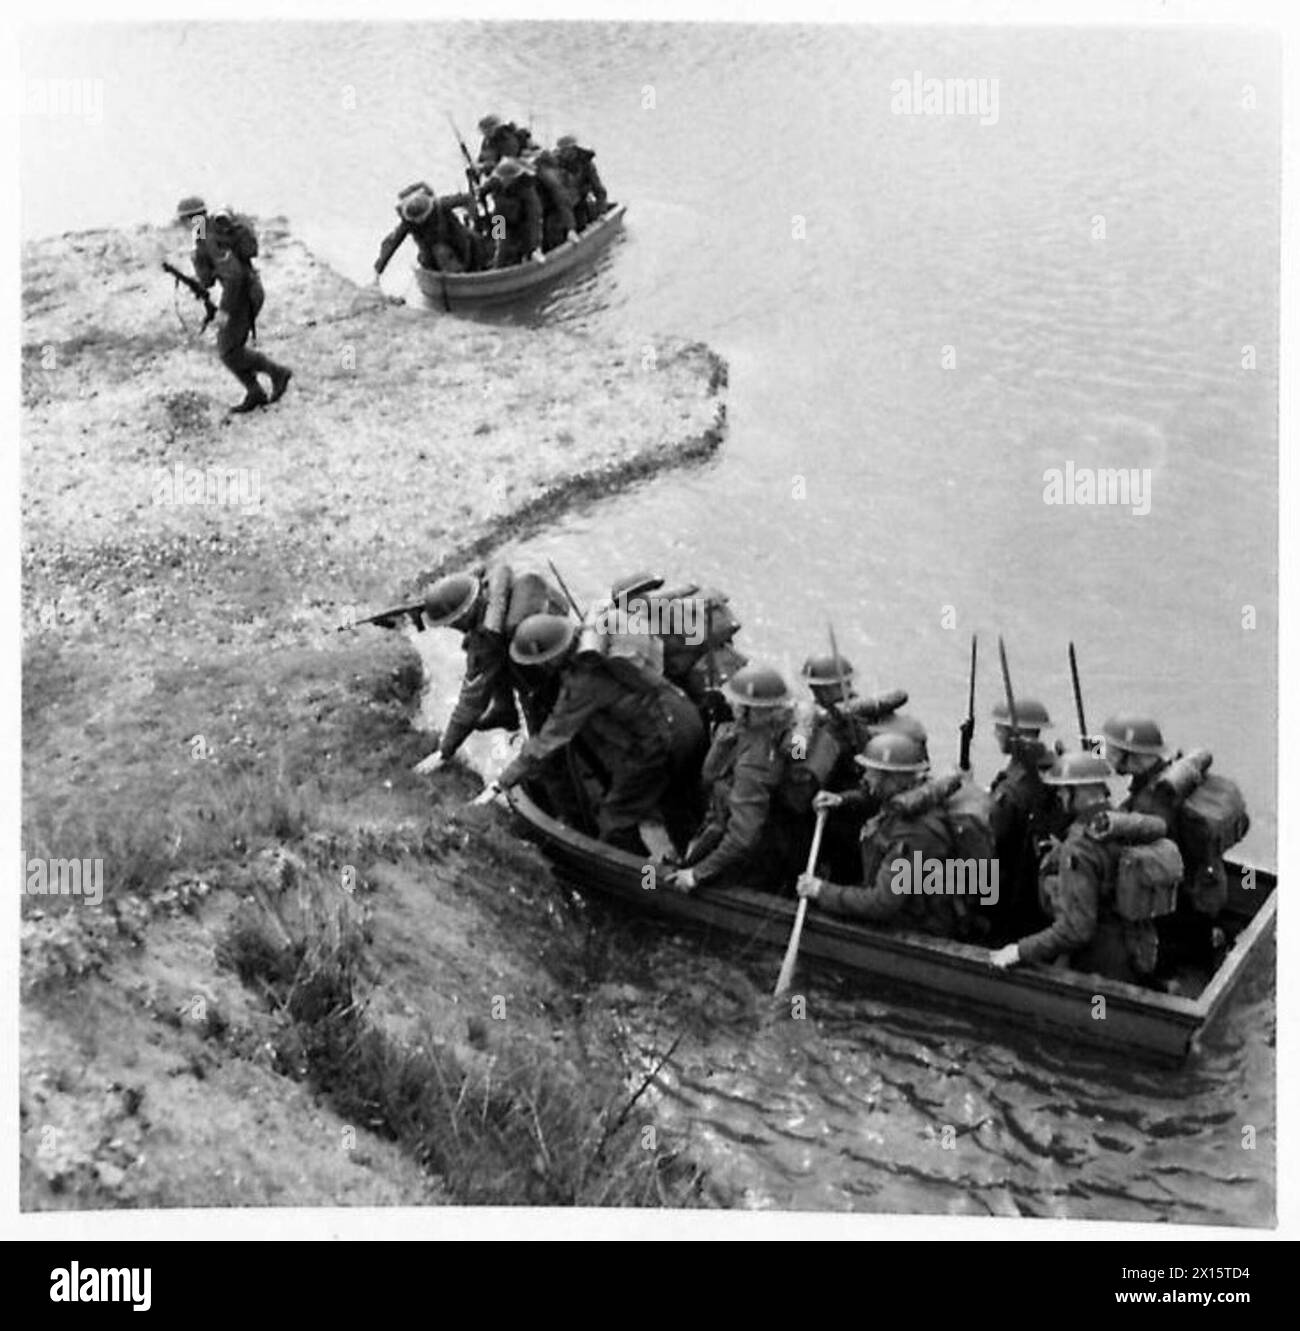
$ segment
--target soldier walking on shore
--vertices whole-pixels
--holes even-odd
[[[252,261],[258,252],[258,243],[250,222],[225,208],[209,214],[202,198],[188,197],[177,206],[178,219],[190,226],[194,240],[192,263],[197,280],[206,291],[219,281],[223,289],[217,315],[217,347],[222,362],[247,390],[244,400],[230,409],[234,413],[246,413],[278,400],[285,393],[293,372],[247,345],[251,338],[256,339],[256,319],[264,300],[263,286]],[[259,383],[258,374],[267,374],[272,385],[269,397]]]

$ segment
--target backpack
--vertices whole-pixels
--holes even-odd
[[[222,227],[219,231],[214,228],[213,234],[218,243],[231,249],[242,262],[248,263],[257,256],[259,249],[257,238],[250,222],[242,216],[234,216],[228,227]]]
[[[1251,824],[1241,789],[1229,779],[1208,773],[1213,760],[1209,751],[1200,748],[1175,761],[1161,775],[1158,783],[1179,801],[1174,825],[1170,830],[1182,854],[1189,902],[1194,910],[1214,918],[1226,902],[1228,892],[1224,853],[1245,837]]]
[[[1120,918],[1128,923],[1142,923],[1170,915],[1176,910],[1178,887],[1184,876],[1184,862],[1178,846],[1170,837],[1160,834],[1164,824],[1158,816],[1131,812],[1103,810],[1094,816],[1086,831],[1090,838],[1117,849],[1113,875],[1104,891]]]

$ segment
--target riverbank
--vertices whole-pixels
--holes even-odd
[[[336,628],[586,501],[716,450],[725,427],[725,366],[705,346],[649,337],[612,342],[566,332],[473,324],[391,304],[329,271],[275,218],[260,224],[267,303],[258,327],[264,350],[296,371],[284,401],[243,418],[224,414],[241,390],[196,331],[200,309],[158,269],[185,256],[185,233],[144,227],[64,236],[26,245],[23,257],[23,846],[27,862],[100,864],[103,896],[23,896],[20,1193],[23,1208],[478,1203],[682,1204],[724,1200],[690,1163],[686,1142],[663,1140],[632,1099],[636,1086],[608,1029],[621,995],[594,925],[495,813],[463,809],[478,780],[459,767],[432,781],[410,773],[430,741],[415,729],[422,677],[418,654],[403,634]]]

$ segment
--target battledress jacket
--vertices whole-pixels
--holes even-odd
[[[472,244],[468,231],[450,211],[455,208],[463,208],[472,216],[475,207],[473,199],[466,193],[438,198],[432,211],[423,221],[413,222],[399,215],[399,225],[383,239],[374,267],[376,274],[382,274],[401,244],[409,237],[415,237],[421,267],[436,270],[440,267],[436,249],[439,244],[448,246],[468,269],[473,256]]]

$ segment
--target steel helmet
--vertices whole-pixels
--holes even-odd
[[[431,188],[422,182],[404,189],[399,196],[398,207],[399,214],[406,220],[412,222],[419,222],[427,218],[434,208],[436,198]]]
[[[1163,737],[1158,724],[1149,717],[1133,714],[1119,714],[1108,719],[1103,726],[1103,733],[1107,741],[1121,751],[1145,755],[1163,756],[1165,752]]]
[[[925,749],[928,741],[927,731],[922,723],[915,717],[901,712],[892,712],[882,716],[870,725],[868,733],[871,738],[888,733],[903,734],[915,740]]]
[[[485,136],[489,135],[503,124],[500,117],[494,114],[486,114],[478,123],[478,127],[481,133]]]
[[[529,616],[522,621],[511,638],[509,653],[511,660],[525,666],[546,664],[564,655],[572,644],[578,627],[572,620],[560,615],[538,613]]]
[[[611,587],[610,600],[616,604],[625,598],[630,599],[661,588],[664,583],[663,577],[657,577],[648,572],[641,571],[615,581]]]
[[[489,179],[508,185],[524,175],[530,173],[530,169],[517,158],[507,157],[501,159],[497,164]]]
[[[1049,771],[1042,774],[1043,784],[1057,787],[1091,785],[1105,785],[1108,778],[1115,775],[1110,765],[1104,758],[1085,750],[1061,755],[1055,761]]]
[[[1031,698],[1018,698],[1015,703],[1016,725],[1017,730],[1030,730],[1037,731],[1052,724],[1046,707],[1038,700]],[[1003,699],[996,702],[992,710],[992,717],[995,723],[1010,728],[1011,722],[1007,701]]]
[[[747,666],[734,674],[727,682],[722,691],[731,704],[754,708],[772,708],[788,705],[791,699],[790,691],[780,673],[771,667],[757,666]]]
[[[850,683],[854,675],[854,666],[844,655],[827,653],[808,657],[801,670],[801,677],[811,686],[827,686]]]
[[[206,202],[199,196],[186,196],[180,200],[176,208],[177,217],[182,220],[188,220],[192,217],[202,214],[206,212]]]
[[[578,147],[578,138],[571,134],[565,134],[558,138],[555,146],[557,150],[563,150]]]
[[[899,730],[886,730],[870,739],[861,754],[855,757],[855,763],[862,768],[890,772],[924,773],[929,770],[928,752],[925,740]]]
[[[472,609],[481,593],[479,579],[470,573],[458,573],[444,577],[427,589],[425,596],[425,614],[431,627],[441,627],[454,625]]]

